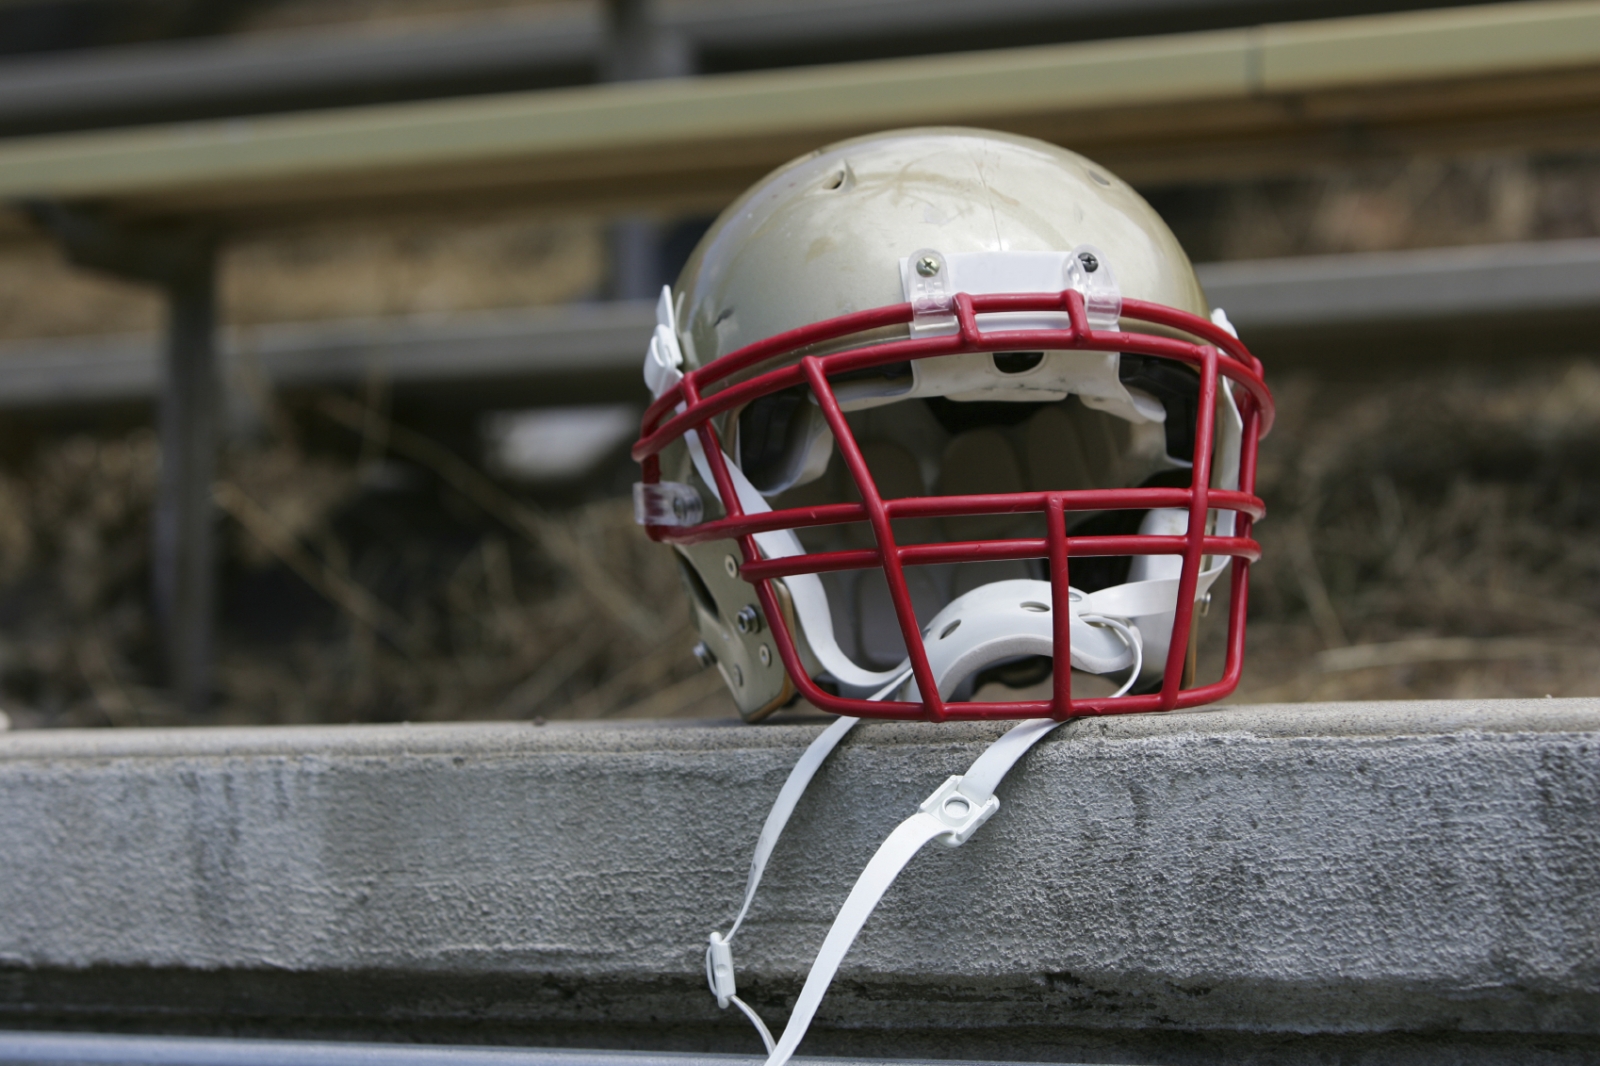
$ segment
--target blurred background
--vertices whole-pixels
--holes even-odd
[[[1262,452],[1263,562],[1254,570],[1246,678],[1234,701],[1595,694],[1600,687],[1600,41],[1600,11],[1586,2],[1475,5],[1297,0],[130,0],[0,0],[0,703],[16,728],[734,715],[717,674],[695,666],[685,603],[670,557],[632,525],[627,449],[645,398],[638,371],[657,293],[720,207],[773,165],[837,137],[893,125],[961,122],[1041,135],[1097,159],[1136,184],[1180,236],[1209,290],[1267,365],[1281,415]],[[1239,84],[1189,72],[1195,55],[1243,56]]]

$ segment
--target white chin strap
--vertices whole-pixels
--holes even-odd
[[[711,932],[705,958],[708,984],[720,1007],[736,1006],[755,1026],[770,1054],[765,1066],[784,1066],[793,1055],[855,937],[902,870],[927,842],[935,839],[952,848],[965,842],[1000,806],[994,790],[1014,763],[1061,722],[1050,719],[1029,720],[1011,729],[980,756],[965,775],[951,777],[894,830],[862,872],[824,941],[781,1038],[776,1040],[755,1010],[738,996],[730,944],[749,911],[771,853],[817,769],[860,719],[841,716],[814,740],[791,771],[763,827],[752,859],[742,906],[727,934]],[[1136,557],[1129,582],[1092,593],[1069,589],[1072,668],[1096,674],[1127,674],[1115,696],[1162,669],[1169,643],[1182,565],[1177,557]],[[984,667],[1021,657],[1052,654],[1051,583],[1021,579],[990,583],[953,600],[928,625],[924,639],[933,673],[944,697]],[[818,576],[811,574],[785,578],[800,627],[820,665],[850,694],[915,701],[921,698],[907,660],[889,671],[868,671],[856,665],[836,644],[825,590]],[[767,558],[801,555],[805,550],[792,530],[754,534],[758,547]],[[1149,511],[1141,527],[1142,533],[1180,534],[1187,529],[1187,512],[1175,508]],[[771,507],[730,459],[726,466],[747,515],[769,511]],[[696,470],[707,485],[716,485],[697,434],[685,437]],[[1195,596],[1203,596],[1228,564],[1218,558],[1200,573]],[[1218,534],[1232,534],[1233,513],[1221,512],[1217,520]]]
[[[889,835],[859,877],[823,942],[781,1038],[776,1040],[754,1009],[738,997],[730,944],[749,912],[771,853],[816,771],[860,718],[840,717],[814,739],[791,771],[761,831],[751,863],[743,902],[728,933],[711,932],[705,956],[707,981],[720,1007],[737,1006],[757,1029],[769,1052],[766,1066],[784,1066],[793,1055],[853,941],[901,871],[929,840],[953,847],[961,845],[999,809],[996,787],[1019,758],[1061,723],[1051,719],[1030,720],[1013,727],[983,753],[964,775],[950,777]],[[1159,676],[1168,651],[1183,562],[1173,555],[1134,558],[1127,583],[1090,593],[1069,589],[1071,668],[1100,675],[1125,675],[1115,696],[1123,695],[1141,680]],[[928,625],[924,638],[932,671],[944,698],[985,667],[1027,656],[1053,655],[1050,582],[1012,579],[983,586],[953,600]],[[837,645],[825,588],[816,574],[785,577],[801,631],[821,667],[839,683],[843,694],[873,699],[921,699],[907,660],[885,672],[858,667]],[[664,289],[658,309],[659,324],[646,361],[646,382],[658,396],[683,376],[669,289]],[[1140,533],[1179,536],[1188,529],[1187,511],[1158,508],[1146,514]],[[757,545],[766,558],[792,557],[806,552],[793,530],[753,534]],[[771,511],[770,505],[726,455],[726,467],[746,515]],[[684,438],[697,473],[708,488],[717,486],[699,438],[693,431]],[[1203,597],[1228,564],[1226,558],[1212,558],[1199,575],[1194,596]],[[1230,537],[1235,523],[1233,512],[1217,512],[1215,534]],[[1236,429],[1238,414],[1224,385],[1232,421],[1224,429]]]
[[[730,944],[749,911],[771,853],[802,795],[825,759],[860,719],[840,716],[811,743],[789,775],[763,827],[752,860],[743,902],[729,933],[711,932],[706,953],[707,982],[720,1007],[737,1006],[757,1028],[769,1053],[766,1066],[783,1066],[793,1055],[853,941],[900,872],[928,841],[937,840],[949,847],[960,846],[999,809],[995,789],[1014,763],[1060,723],[1050,719],[1029,720],[1011,729],[985,751],[964,775],[950,777],[892,832],[862,872],[823,943],[782,1036],[776,1040],[754,1009],[738,997]],[[993,583],[958,598],[935,621],[945,635],[929,638],[929,658],[941,690],[952,689],[978,669],[1023,655],[1049,654],[1049,582],[1019,580]],[[1118,695],[1130,688],[1141,674],[1144,646],[1137,629],[1115,618],[1073,613],[1073,657],[1076,664],[1082,627],[1084,654],[1119,663],[1128,676]],[[1036,621],[1020,634],[1015,624],[1017,614],[1044,618],[1044,633],[1040,638]],[[897,676],[873,697],[878,700],[909,684]]]

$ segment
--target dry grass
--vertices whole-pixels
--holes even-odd
[[[481,21],[487,17],[559,15],[568,16],[593,10],[595,5],[578,0],[283,0],[249,9],[230,29],[239,34],[336,27],[357,28],[386,32],[461,21]]]
[[[486,481],[464,491],[453,471],[415,463],[306,454],[291,437],[229,455],[218,488],[225,512],[225,587],[215,722],[270,723],[608,716],[649,700],[646,710],[662,716],[720,700],[685,654],[691,640],[676,573],[656,547],[637,534],[628,501],[607,499],[548,515]],[[0,564],[0,683],[11,718],[19,727],[177,723],[167,697],[153,683],[158,671],[148,606],[147,526],[158,463],[153,436],[143,431],[114,441],[78,437],[43,448],[24,472],[1,481]],[[587,562],[628,591],[638,618],[619,619],[599,608],[581,573]],[[502,521],[483,505],[483,492],[502,494],[494,509],[538,515],[540,532]],[[563,544],[561,563],[552,560],[551,541]],[[341,590],[374,609],[363,613]]]
[[[1455,246],[1513,241],[1600,236],[1600,157],[1579,154],[1567,156],[1496,155],[1453,159],[1416,158],[1373,162],[1310,177],[1242,182],[1218,186],[1157,190],[1152,201],[1168,218],[1195,262]]]
[[[1264,447],[1261,486],[1271,511],[1259,531],[1265,555],[1253,582],[1248,673],[1239,700],[1575,695],[1600,693],[1600,365],[1583,360],[1566,365],[1437,371],[1368,388],[1334,387],[1307,375],[1280,380],[1281,428]]]
[[[603,278],[603,230],[596,221],[512,214],[448,220],[415,220],[292,231],[230,242],[221,263],[221,311],[225,322],[239,324],[407,314],[442,314],[486,308],[545,305],[595,296]],[[162,325],[163,303],[156,289],[73,267],[56,247],[40,241],[0,245],[0,339],[155,331]]]
[[[162,299],[154,289],[74,267],[56,246],[42,242],[26,241],[0,245],[0,339],[115,333],[150,333],[161,327],[163,311]]]
[[[465,220],[441,220],[291,232],[232,244],[224,264],[222,302],[227,321],[243,324],[276,321],[449,312],[567,302],[597,294],[604,271],[602,229],[596,222],[582,219],[559,221],[537,216],[507,215]]]
[[[733,714],[716,675],[692,667],[682,594],[666,552],[637,533],[626,501],[607,499],[549,512],[396,428],[387,459],[351,435],[349,452],[306,452],[296,425],[334,433],[341,402],[279,421],[273,441],[229,455],[222,477],[230,516],[245,500],[256,522],[226,518],[226,588],[216,722],[268,723]],[[1262,484],[1271,512],[1259,529],[1266,553],[1253,582],[1250,652],[1240,700],[1575,695],[1600,691],[1600,361],[1499,370],[1445,368],[1374,386],[1336,385],[1308,374],[1280,378],[1281,424],[1263,450]],[[147,524],[158,459],[153,437],[142,431],[116,440],[76,438],[44,446],[25,467],[0,480],[0,693],[21,726],[151,724],[178,721],[158,686],[148,609]],[[639,604],[632,619],[602,608],[582,572],[595,566]]]

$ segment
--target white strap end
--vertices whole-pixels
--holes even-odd
[[[718,1003],[719,1008],[726,1009],[736,997],[736,981],[730,946],[721,933],[715,931],[710,934],[706,958],[706,972],[709,986]]]

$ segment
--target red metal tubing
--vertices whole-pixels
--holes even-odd
[[[963,496],[915,497],[886,501],[892,518],[951,517],[990,514],[1045,512],[1051,500],[1060,500],[1066,512],[1187,507],[1191,490],[1186,488],[1132,488],[1107,490],[1070,490]],[[1264,514],[1264,504],[1258,498],[1243,492],[1213,490],[1210,495],[1211,505],[1218,509],[1244,512],[1259,517]]]
[[[826,376],[892,363],[970,351],[994,351],[1020,348],[1052,350],[1112,350],[1167,357],[1198,366],[1204,361],[1197,345],[1180,339],[1147,334],[1089,330],[1082,309],[1082,296],[1071,289],[1061,294],[1006,294],[975,297],[958,293],[954,300],[960,332],[929,338],[897,339],[820,357]],[[660,419],[689,395],[762,361],[809,345],[911,320],[909,303],[861,312],[774,336],[694,370],[646,408],[642,438],[634,447],[634,459],[641,461],[701,422],[765,394],[800,383],[796,367],[781,368],[718,391],[697,410],[695,404],[659,426]],[[1197,316],[1143,301],[1125,300],[1124,317],[1165,325],[1206,338],[1231,355],[1221,373],[1237,382],[1271,410],[1270,397],[1259,375],[1259,362],[1230,335]],[[976,323],[976,314],[1010,310],[1061,310],[1063,303],[1074,324],[1068,329],[983,331]],[[1262,433],[1271,427],[1269,414]]]
[[[1199,340],[1089,328],[1083,295],[1067,289],[1061,293],[956,295],[951,302],[957,330],[937,336],[896,339],[813,357],[726,385],[734,376],[810,346],[912,321],[909,303],[874,309],[776,335],[690,372],[649,406],[633,451],[649,484],[660,480],[659,451],[691,431],[698,438],[726,516],[691,528],[649,527],[650,536],[680,545],[733,537],[741,545],[743,578],[753,582],[785,669],[806,700],[827,711],[891,718],[969,720],[1130,713],[1196,706],[1234,691],[1242,668],[1249,565],[1261,552],[1250,534],[1265,508],[1254,495],[1258,441],[1270,427],[1274,409],[1258,361],[1227,332],[1192,314],[1142,301],[1124,300],[1123,318],[1177,330]],[[1098,490],[883,499],[854,439],[829,379],[838,375],[894,363],[966,352],[1041,350],[1123,351],[1171,359],[1197,368],[1201,379],[1191,488]],[[905,566],[1032,558],[1047,558],[1055,613],[1052,633],[1059,670],[1048,701],[946,704],[936,689],[905,576]],[[1161,692],[1115,698],[1074,699],[1071,694],[1068,562],[1073,555],[1159,555],[1182,556],[1176,613]],[[810,678],[773,581],[800,574],[882,566],[922,702],[875,702],[830,694]],[[713,420],[764,395],[803,384],[809,386],[863,501],[745,514]],[[1207,554],[1233,557],[1225,666],[1218,682],[1184,689],[1181,684],[1201,560]],[[1046,537],[903,545],[894,540],[894,520],[1042,512],[1048,529]],[[1067,516],[1076,511],[1159,508],[1184,507],[1190,520],[1183,536],[1072,537],[1067,534]],[[754,538],[757,533],[849,523],[867,522],[877,543],[875,548],[763,559]],[[1236,398],[1244,424],[1238,490],[1211,489],[1217,391],[1223,378],[1240,386]],[[984,330],[978,317],[1017,311],[1061,313],[1068,322],[1062,329]],[[1234,536],[1205,535],[1205,522],[1212,511],[1234,512]]]
[[[696,389],[716,383],[735,373],[773,357],[838,338],[911,321],[913,312],[909,303],[877,308],[845,315],[778,334],[716,359],[704,366],[685,375],[685,380],[693,379]],[[646,408],[645,421],[652,422],[680,402],[681,385],[666,392]]]
[[[1162,304],[1132,299],[1123,299],[1123,316],[1139,321],[1170,327],[1199,337],[1222,350],[1235,360],[1252,369],[1259,375],[1262,365],[1237,338],[1227,331],[1205,319]]]
[[[1076,490],[1056,493],[1042,492],[973,496],[917,497],[883,501],[891,519],[958,517],[972,515],[1044,512],[1049,497],[1060,496],[1067,512],[1188,506],[1190,490],[1179,488]],[[846,503],[809,506],[715,520],[691,527],[650,526],[653,538],[667,543],[687,545],[782,529],[798,529],[867,521],[866,511],[861,504]],[[1241,492],[1214,490],[1210,497],[1212,508],[1262,517],[1265,505],[1257,498]]]
[[[1190,503],[1183,563],[1176,600],[1177,604],[1188,605],[1189,609],[1176,611],[1163,676],[1161,698],[1163,709],[1175,708],[1188,653],[1189,635],[1205,537],[1205,524],[1208,514],[1218,370],[1218,350],[1207,346],[1202,370],[1197,410],[1192,475],[1192,498]]]
[[[1051,557],[1049,537],[900,546],[895,550],[902,565],[922,565],[1039,559]],[[740,569],[740,576],[752,582],[805,574],[875,568],[883,564],[879,549],[857,549],[819,553],[812,553],[746,562]],[[1179,555],[1188,550],[1186,537],[1126,535],[1122,536],[1066,537],[1066,552],[1068,556]],[[1260,545],[1247,538],[1210,536],[1202,538],[1204,554],[1256,560],[1260,557]]]
[[[979,341],[968,344],[956,335],[925,340],[896,340],[819,358],[829,376],[888,364],[970,352],[1026,349],[1118,351],[1169,358],[1197,367],[1205,361],[1188,343],[1144,334],[1096,333],[1094,343],[1066,343],[1058,331],[1016,331],[982,335]],[[640,440],[634,444],[630,452],[636,463],[660,452],[681,435],[715,417],[764,396],[801,383],[799,367],[784,367],[721,390],[698,403],[686,403],[684,409],[659,426],[647,412]],[[1259,399],[1267,398],[1266,408],[1270,411],[1270,396],[1260,376],[1243,367],[1230,365],[1222,372]],[[673,391],[694,387],[687,377]]]
[[[1069,664],[1066,668],[1053,671],[1052,683],[1051,716],[1062,719],[1071,716],[1073,705],[1071,686],[1071,619],[1069,569],[1070,544],[1066,532],[1065,510],[1061,496],[1050,500],[1047,513],[1049,579],[1051,584],[1052,630],[1052,654],[1055,662]]]
[[[945,705],[931,670],[893,534],[891,521],[869,470],[817,357],[807,357],[800,362],[814,394],[835,437],[835,442],[857,487],[870,520],[894,609],[904,637],[914,676],[928,716],[936,721],[944,718]]]

